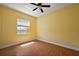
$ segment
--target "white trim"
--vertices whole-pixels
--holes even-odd
[[[67,48],[72,49],[78,51],[79,51],[79,48],[77,48],[67,45],[56,42],[52,41],[53,42],[46,40],[45,40],[42,38],[39,39],[38,37],[38,40],[42,41],[53,44]],[[15,43],[7,45],[1,46],[0,45],[0,49],[9,47],[23,43],[31,41],[29,40],[27,41],[19,41]],[[32,38],[31,40],[33,40]],[[34,40],[35,40],[35,39],[34,38]]]
[[[32,40],[36,40],[34,39],[30,39],[26,41],[20,41],[10,44],[2,46],[0,46],[0,50],[1,49],[13,46],[20,44],[31,41]]]
[[[37,40],[39,40],[42,41],[53,44],[63,47],[71,49],[78,51],[79,51],[79,48],[77,48],[67,45],[57,42],[51,41],[53,42],[43,39],[45,38],[41,38]]]

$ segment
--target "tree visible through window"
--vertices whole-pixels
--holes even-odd
[[[25,19],[19,18],[17,20],[17,34],[28,34],[30,31],[30,21]]]

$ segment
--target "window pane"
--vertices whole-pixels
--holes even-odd
[[[17,20],[17,24],[19,25],[30,26],[30,21],[29,20],[25,20],[20,18],[20,19]]]
[[[25,20],[20,18],[18,19],[17,20],[17,34],[26,34],[30,32],[30,21],[29,20]]]

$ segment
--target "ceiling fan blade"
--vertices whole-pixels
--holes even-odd
[[[44,12],[42,8],[40,8],[41,12],[43,13]]]
[[[38,3],[38,6],[41,6],[42,4],[43,3]]]
[[[34,3],[29,3],[36,6],[38,6],[38,5]]]
[[[42,7],[50,7],[50,5],[42,5]]]
[[[38,7],[35,7],[37,8],[33,9],[34,12]]]

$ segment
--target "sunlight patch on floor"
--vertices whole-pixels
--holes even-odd
[[[19,46],[24,47],[28,45],[34,44],[36,42],[31,42],[24,44],[21,45]]]

